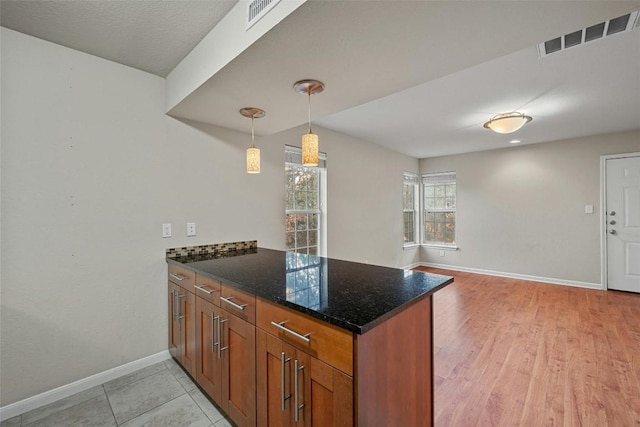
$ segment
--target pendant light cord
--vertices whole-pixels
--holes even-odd
[[[254,129],[254,119],[255,115],[253,113],[251,116],[252,123],[251,121],[252,135],[252,148],[255,148],[255,144]]]
[[[307,91],[308,95],[308,120],[309,134],[313,133],[312,132],[311,127],[311,115],[310,108],[311,110],[310,104],[311,94],[311,90],[309,87]]]

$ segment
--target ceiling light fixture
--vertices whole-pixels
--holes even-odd
[[[318,166],[319,149],[318,146],[318,136],[312,132],[311,125],[311,114],[310,99],[313,94],[321,93],[324,89],[324,85],[321,81],[307,79],[296,82],[293,87],[297,93],[308,95],[308,133],[302,136],[301,144],[302,160],[304,166]]]
[[[511,144],[516,144],[521,143],[521,140],[517,139],[514,139],[508,142]]]
[[[254,124],[254,119],[265,117],[265,111],[261,109],[253,107],[246,107],[239,110],[240,114],[245,117],[251,118],[251,131],[252,143],[251,147],[247,149],[246,158],[246,169],[247,173],[254,174],[260,173],[260,150],[255,147]]]
[[[532,117],[524,115],[523,113],[517,112],[512,112],[510,113],[500,114],[493,117],[483,125],[486,128],[501,134],[506,134],[514,132],[520,129],[528,122],[532,121]]]

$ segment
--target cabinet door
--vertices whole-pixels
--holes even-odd
[[[169,331],[168,341],[170,354],[176,359],[180,358],[179,354],[180,342],[180,322],[178,318],[179,306],[177,296],[180,290],[179,286],[169,282],[168,286],[169,288],[168,300],[169,328],[168,333]]]
[[[220,342],[222,357],[222,408],[239,427],[256,426],[256,358],[255,326],[231,314],[225,310],[221,309],[222,336]]]
[[[206,301],[200,297],[196,297],[196,365],[195,378],[198,383],[216,403],[221,404],[222,363],[218,351],[218,325],[220,309],[210,302]]]
[[[353,379],[347,375],[325,363],[298,350],[296,354],[293,370],[294,374],[294,409],[296,404],[295,400],[297,394],[298,414],[298,421],[295,426],[320,426],[349,427],[353,426]],[[298,370],[298,381],[296,382],[295,375],[296,365]]]
[[[290,367],[295,351],[290,345],[284,344],[282,340],[258,328],[256,332],[257,362],[257,403],[258,425],[262,427],[290,427],[292,418],[291,405],[291,374]]]
[[[195,375],[196,355],[196,332],[195,323],[196,317],[195,294],[182,290],[178,296],[181,310],[179,314],[181,325],[180,355],[179,359],[187,372],[193,376]]]

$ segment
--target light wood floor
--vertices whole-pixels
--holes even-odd
[[[611,427],[640,426],[640,295],[613,291],[600,291],[420,267],[419,270],[455,276],[455,283],[434,294],[435,410],[436,426],[560,426]]]

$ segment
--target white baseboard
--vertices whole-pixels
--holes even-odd
[[[96,374],[28,398],[5,406],[0,408],[0,421],[4,421],[32,410],[94,387],[141,369],[171,358],[169,351],[165,350],[147,357],[142,358]]]
[[[594,283],[575,281],[560,279],[512,273],[464,267],[433,263],[423,263],[416,263],[416,266],[423,266],[456,271],[467,272],[485,275],[518,279],[545,283],[554,284],[600,290],[604,289],[602,285],[598,283]]]
[[[417,267],[425,265],[423,264],[425,263],[417,262],[408,265],[404,267],[401,268],[406,269],[412,269]]]

